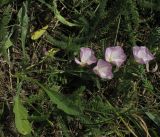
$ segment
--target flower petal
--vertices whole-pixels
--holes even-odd
[[[91,54],[91,49],[89,48],[82,47],[80,50],[80,56],[81,62],[87,62],[87,61],[90,57],[92,53]]]
[[[153,54],[149,51],[147,47],[143,46],[137,47],[139,46],[134,46],[133,49],[133,54],[136,61],[137,62],[141,64],[145,64],[150,63],[148,62],[154,59],[154,58]]]
[[[82,63],[86,63],[84,64],[90,65],[96,62],[97,60],[94,54],[94,51],[92,49],[83,47],[80,49],[80,58]]]
[[[114,64],[118,67],[119,67],[123,64],[126,59],[126,54],[125,56],[123,49],[119,46],[115,46],[117,47],[110,47],[106,48],[105,57],[106,61],[110,62]]]
[[[97,66],[93,68],[93,71],[102,78],[105,79],[112,79],[113,77],[112,68],[111,64],[101,59],[99,59],[97,63]]]
[[[81,63],[76,57],[75,60],[76,63],[81,65]]]
[[[97,58],[92,54],[91,56],[87,61],[87,65],[90,65],[97,62]]]
[[[80,59],[79,61],[76,57],[75,59],[75,62],[80,65],[82,66],[91,65],[91,64],[96,63],[97,60],[94,54],[94,51],[92,49],[83,47],[81,48],[80,49]]]

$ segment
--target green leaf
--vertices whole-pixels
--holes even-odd
[[[12,40],[11,42],[10,38],[9,36],[5,43],[5,47],[4,47],[6,50],[13,45]]]
[[[11,12],[12,10],[10,5],[8,5],[3,12],[2,18],[0,20],[0,52],[4,58],[4,59],[8,61],[8,54],[7,50],[9,47],[10,45],[11,47],[10,35],[11,37],[12,33],[9,34],[8,29],[8,25],[10,21],[11,17]]]
[[[4,5],[9,3],[11,1],[9,0],[0,0],[0,7],[4,6]]]
[[[46,36],[46,41],[58,48],[65,49],[67,51],[76,52],[80,49],[78,48],[85,46],[83,45],[77,44],[72,41],[72,38],[68,38],[68,40],[67,41],[59,40],[58,40],[54,38],[50,35],[47,33]]]
[[[36,40],[40,38],[46,31],[48,27],[48,25],[47,25],[42,28],[34,32],[31,37],[32,40]]]
[[[62,131],[64,136],[66,137],[70,137],[71,136],[66,124],[62,117],[58,116],[60,117],[57,117],[58,121],[58,125]]]
[[[14,106],[13,111],[15,115],[15,121],[16,127],[19,133],[23,134],[24,135],[30,134],[32,130],[31,125],[28,120],[28,113],[26,109],[21,102],[19,96],[16,96],[14,99]]]
[[[62,94],[56,91],[46,89],[44,86],[39,83],[39,84],[41,87],[47,94],[53,103],[57,105],[57,109],[58,108],[62,110],[66,113],[72,115],[80,115],[82,114],[80,108],[73,103],[75,102],[73,102],[66,97]]]
[[[8,5],[3,12],[2,18],[0,20],[0,47],[2,43],[2,47],[4,43],[6,39],[6,38],[8,35],[8,25],[10,21],[11,17],[11,7],[12,6]]]
[[[18,14],[18,18],[21,28],[21,40],[22,46],[23,56],[26,57],[25,46],[26,39],[28,30],[28,25],[29,19],[27,13],[28,5],[27,1],[26,3],[23,3],[23,7],[19,10]]]
[[[67,97],[60,93],[56,90],[58,88],[53,88],[53,86],[51,90],[49,89],[48,89],[36,80],[33,79],[22,75],[17,76],[19,75],[16,76],[23,78],[22,79],[30,81],[36,84],[44,90],[47,94],[52,102],[57,105],[57,109],[58,108],[66,113],[70,115],[81,115],[82,113],[82,108],[78,107],[80,106],[75,105],[73,101],[69,99],[69,96],[67,99]]]
[[[145,113],[156,125],[160,127],[160,119],[158,115],[154,113],[149,112],[145,112]]]
[[[52,6],[44,1],[45,0],[39,0],[39,1],[47,6],[50,10],[54,12],[55,16],[57,19],[57,20],[66,25],[71,27],[74,26],[78,26],[78,24],[75,24],[68,21],[62,16],[61,15],[59,11],[57,9],[57,5],[55,0],[53,1],[53,5],[55,6]]]
[[[59,21],[64,24],[71,27],[74,26],[79,26],[77,24],[71,23],[68,21],[62,16],[61,15],[59,11],[57,9],[57,5],[55,0],[53,1],[54,7],[54,12],[55,16],[58,20]]]

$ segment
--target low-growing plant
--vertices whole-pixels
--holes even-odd
[[[0,7],[0,85],[0,136],[5,137],[31,136],[35,137],[127,137],[131,136],[138,137],[159,137],[160,119],[160,109],[159,105],[160,95],[159,91],[160,89],[159,60],[160,56],[159,47],[160,42],[159,9],[160,2],[157,0],[89,0],[38,0],[34,1],[28,0],[19,1],[11,0],[0,0]]]

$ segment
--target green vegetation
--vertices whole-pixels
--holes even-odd
[[[17,137],[21,136],[32,137],[127,137],[131,136],[136,137],[160,137],[160,70],[154,66],[160,66],[160,1],[158,0],[32,0],[0,0],[0,137]],[[127,55],[127,60],[124,65],[114,72],[114,78],[110,80],[103,80],[94,74],[91,67],[81,67],[74,62],[75,56],[78,56],[80,47],[89,47],[94,50],[98,58],[104,58],[105,48],[117,44],[123,45],[124,50]],[[155,55],[155,59],[150,63],[148,68],[144,65],[140,65],[134,61],[132,53],[132,47],[136,45],[145,46]]]

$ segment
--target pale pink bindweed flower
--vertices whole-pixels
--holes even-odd
[[[80,65],[83,66],[90,65],[97,62],[97,59],[96,58],[93,50],[89,48],[82,47],[81,49],[80,47],[80,59],[79,61],[76,57],[75,60],[75,62]]]
[[[106,48],[105,55],[105,59],[106,61],[111,63],[117,66],[118,67],[120,67],[124,62],[126,60],[126,56],[122,48],[123,47],[117,46],[113,47],[110,47]]]
[[[154,55],[149,51],[147,47],[143,46],[134,46],[133,49],[133,54],[136,61],[137,62],[141,64],[145,64],[150,63],[148,62],[154,59]]]
[[[97,66],[94,67],[93,70],[97,75],[104,79],[112,79],[113,77],[112,69],[112,65],[109,63],[101,59],[99,59],[97,63]]]

